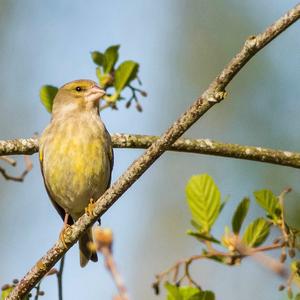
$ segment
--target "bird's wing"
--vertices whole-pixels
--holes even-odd
[[[44,175],[43,168],[43,149],[40,144],[39,156],[40,166],[43,179],[46,190],[49,197],[54,207],[57,211],[63,220],[64,220],[65,216],[65,212],[64,209],[55,202],[53,195],[52,196],[49,188],[48,188],[46,180]],[[72,225],[74,223],[70,215],[68,218],[68,225]]]
[[[110,169],[110,177],[108,183],[107,188],[109,188],[111,184],[111,176],[114,163],[114,152],[112,146],[109,153]]]
[[[108,145],[107,149],[108,157],[110,164],[110,179],[109,177],[107,188],[109,188],[111,183],[111,176],[114,163],[114,153],[112,145],[111,137],[106,128],[105,127],[106,139],[106,145]]]

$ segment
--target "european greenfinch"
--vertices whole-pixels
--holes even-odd
[[[110,136],[99,116],[99,100],[105,93],[94,81],[86,80],[76,80],[62,86],[58,91],[53,102],[51,122],[42,134],[39,143],[39,154],[42,172],[46,189],[54,206],[63,219],[65,226],[73,224],[85,211],[91,200],[97,200],[110,185],[111,175],[113,164],[113,152]],[[89,246],[89,242],[93,242],[91,226],[79,239],[80,259],[80,264],[83,268],[89,260],[97,261],[97,256]]]

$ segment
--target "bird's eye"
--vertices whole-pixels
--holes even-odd
[[[74,89],[79,92],[83,89],[82,88],[78,86]]]

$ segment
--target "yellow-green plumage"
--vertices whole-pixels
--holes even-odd
[[[96,84],[91,81],[82,80],[67,84],[60,89],[54,101],[53,108],[53,116],[50,124],[43,133],[40,139],[40,153],[41,165],[45,184],[50,197],[52,201],[61,214],[61,209],[68,214],[69,214],[75,222],[85,211],[90,199],[98,199],[108,187],[110,181],[112,165],[112,150],[110,137],[98,114],[98,105],[96,97],[88,97],[88,93]],[[86,234],[80,239],[81,265],[84,266],[93,255],[86,245],[91,239],[91,233],[89,229]],[[80,86],[80,91],[75,90]]]

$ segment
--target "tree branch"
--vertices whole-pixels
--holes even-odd
[[[172,281],[176,284],[180,283],[187,278],[189,282],[193,285],[198,287],[198,285],[191,277],[189,273],[189,267],[191,263],[197,260],[205,259],[220,258],[229,258],[228,263],[224,259],[223,264],[231,266],[236,259],[243,259],[247,257],[251,256],[256,259],[262,264],[277,274],[283,277],[287,277],[287,271],[282,263],[271,257],[262,253],[267,251],[274,250],[282,248],[285,245],[281,243],[274,244],[253,248],[249,248],[244,245],[240,244],[238,252],[234,252],[230,251],[226,252],[220,251],[213,248],[204,253],[191,256],[187,258],[178,260],[177,262],[166,270],[156,275],[156,280],[153,285],[157,295],[159,292],[159,285],[169,277],[172,273],[173,277]],[[178,278],[179,270],[182,265],[184,267],[183,274],[179,280]]]
[[[28,155],[25,155],[24,158],[25,164],[25,168],[23,172],[19,176],[15,176],[8,174],[6,170],[0,166],[0,172],[6,180],[10,180],[19,182],[23,182],[26,176],[32,169],[33,165]],[[11,165],[16,166],[16,161],[14,161],[4,156],[2,157],[0,157],[1,160],[1,158],[5,158],[4,160],[8,161]]]
[[[260,147],[225,143],[208,139],[178,139],[173,145],[169,146],[167,150],[172,151],[211,155],[235,158],[269,163],[293,167],[296,168],[300,168],[300,153],[282,150],[276,150],[268,148],[264,148]],[[119,134],[112,135],[113,146],[116,148],[147,148],[151,146],[151,144],[158,140],[159,137],[155,136],[139,135]]]
[[[300,153],[283,150],[277,150],[255,146],[241,145],[228,143],[207,139],[178,139],[175,143],[167,148],[168,151],[182,152],[227,157],[249,160],[287,166],[296,168],[300,168]],[[112,135],[113,148],[125,148],[146,149],[150,147],[152,143],[158,140],[158,136],[130,134],[123,134],[120,133]],[[38,151],[38,139],[16,139],[14,140],[0,141],[0,155],[28,154],[32,154]]]
[[[35,153],[38,152],[39,147],[38,146],[38,139],[36,138],[31,138],[27,139],[23,139],[6,140],[0,140],[0,154],[1,156],[6,155],[12,155],[23,154],[30,155]]]
[[[217,103],[224,99],[225,88],[233,78],[252,57],[278,35],[300,18],[300,4],[298,4],[259,35],[250,37],[239,52],[224,69],[218,77],[211,83],[209,87],[173,124],[161,137],[157,140],[136,160],[132,164],[118,180],[95,202],[93,211],[90,215],[86,213],[73,225],[66,230],[64,237],[65,245],[59,239],[55,244],[33,267],[17,285],[12,292],[7,298],[7,300],[21,300],[68,250],[76,242],[83,232],[111,207],[120,197],[155,161],[160,156],[189,128],[205,113]]]

